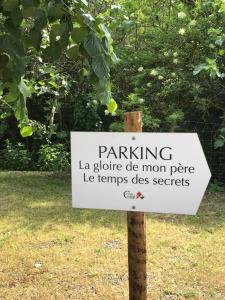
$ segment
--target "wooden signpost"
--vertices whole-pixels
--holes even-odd
[[[147,260],[146,255],[146,232],[145,213],[128,211],[127,214],[128,238],[128,265],[129,273],[129,300],[147,300],[147,277],[146,264]],[[124,124],[124,128],[126,132],[142,132],[142,117],[141,112],[129,112],[125,113]]]
[[[198,137],[197,133],[142,133],[142,115],[139,111],[125,113],[124,126],[124,132],[71,132],[72,189],[73,207],[80,208],[118,210],[127,211],[128,237],[129,296],[129,300],[147,300],[146,244],[146,235],[145,212],[185,214],[194,215],[197,211],[211,176],[211,174]]]

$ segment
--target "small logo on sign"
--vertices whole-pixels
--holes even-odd
[[[133,193],[130,191],[125,191],[124,194],[124,198],[129,199],[144,199],[144,195],[140,192]]]
[[[136,195],[136,199],[144,199],[144,195],[140,192],[137,192]]]

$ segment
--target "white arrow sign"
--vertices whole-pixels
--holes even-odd
[[[197,133],[121,133],[71,132],[71,139],[72,167],[72,185],[73,207],[82,208],[102,209],[167,213],[186,214],[196,214],[202,198],[209,182],[211,174],[198,137]]]

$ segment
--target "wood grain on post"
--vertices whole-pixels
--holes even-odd
[[[128,257],[129,279],[129,300],[147,300],[147,288],[146,255],[146,231],[145,214],[138,212],[131,212],[133,211],[127,213],[128,233]],[[126,132],[142,132],[142,117],[141,112],[131,112],[125,113],[124,122],[124,128]]]

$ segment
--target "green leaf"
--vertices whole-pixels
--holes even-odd
[[[36,30],[42,30],[47,24],[47,17],[45,11],[39,8],[38,9],[36,14],[36,18],[35,21],[34,26]]]
[[[62,49],[60,50],[66,49],[67,46],[69,42],[69,27],[67,23],[65,22],[64,22],[60,24],[54,24],[51,29],[50,36],[50,44],[53,44],[57,42],[58,41]],[[56,39],[59,37],[60,37],[60,39]]]
[[[39,4],[40,6],[40,1],[38,0],[21,0],[21,4],[23,5],[22,13],[23,11],[23,17],[26,18],[32,17],[32,18],[36,16],[38,9]]]
[[[25,58],[18,55],[15,55],[13,58],[12,64],[14,75],[14,79],[20,80],[21,76],[23,76],[25,72]]]
[[[74,42],[79,43],[83,41],[86,37],[88,35],[89,31],[86,27],[81,27],[79,28],[74,28],[71,32],[71,37]]]
[[[116,52],[112,52],[111,57],[112,62],[116,64],[116,62],[117,64],[120,60],[115,53]]]
[[[128,31],[133,25],[134,24],[132,20],[124,20],[121,25],[121,28],[126,31]]]
[[[40,0],[21,0],[21,4],[25,7],[36,6],[36,7],[40,5]]]
[[[111,35],[108,29],[105,24],[100,24],[100,26],[99,26],[102,31],[109,42],[111,43],[112,41]]]
[[[60,45],[62,49],[62,50],[66,49],[69,43],[69,27],[67,23],[63,22],[61,25],[60,32],[61,37],[59,41]]]
[[[212,66],[216,65],[216,59],[207,58],[206,61],[208,65],[212,65]]]
[[[62,22],[64,23],[61,23],[60,32],[61,37],[63,35],[69,31],[69,27],[67,22]]]
[[[96,90],[99,92],[103,92],[107,90],[111,90],[111,82],[110,84],[109,80],[105,79],[101,80],[98,80],[96,87]]]
[[[11,37],[7,34],[3,34],[5,35],[0,35],[0,46],[1,50],[6,52],[9,53],[10,53],[11,49],[12,51],[13,42],[12,37]]]
[[[66,54],[69,59],[73,59],[78,57],[79,55],[79,47],[80,46],[76,45],[72,47],[66,51]]]
[[[50,80],[49,83],[50,85],[57,89],[60,87],[58,85],[55,81],[51,80]]]
[[[102,51],[101,50],[101,46],[100,41],[96,35],[94,34],[90,34],[89,36],[85,38],[84,43],[84,48],[90,56],[95,56],[100,55]]]
[[[21,136],[24,137],[28,137],[32,135],[33,134],[33,130],[32,126],[30,126],[24,125],[26,126],[21,126],[20,131]]]
[[[110,113],[114,113],[117,109],[118,106],[115,100],[113,98],[111,99],[110,100],[107,104],[107,108]]]
[[[8,64],[2,71],[3,82],[10,82],[14,80],[15,79],[15,75],[12,70],[12,66],[11,68]]]
[[[112,91],[108,90],[103,92],[98,93],[98,91],[96,94],[98,98],[102,104],[106,104],[110,101],[111,97],[112,97],[111,92]]]
[[[7,66],[7,65],[9,62],[10,58],[8,54],[1,54],[0,57],[0,70]]]
[[[89,75],[89,71],[85,68],[83,68],[82,71],[82,73],[84,77]]]
[[[23,16],[24,18],[35,17],[35,16],[37,12],[37,7],[35,6],[30,6],[28,7],[23,7],[22,14],[23,12]]]
[[[39,50],[40,48],[41,41],[42,39],[41,32],[34,29],[32,29],[29,34],[29,38],[28,43],[29,45],[34,47],[35,49]]]
[[[214,144],[214,148],[216,149],[224,146],[225,144],[225,139],[217,139]]]
[[[9,91],[7,92],[9,93],[4,96],[4,100],[9,103],[12,102],[13,102],[18,99],[18,98],[20,94],[18,87],[18,84],[15,82],[12,83],[8,85],[7,86],[7,87]]]
[[[23,94],[21,94],[18,99],[16,103],[16,105],[15,116],[18,121],[23,121],[27,120],[27,114],[26,103],[26,99],[21,95]]]
[[[222,56],[225,54],[225,50],[224,49],[220,49],[218,52],[219,55]]]
[[[205,64],[200,64],[196,66],[193,71],[193,75],[197,75],[199,73],[203,70],[207,69],[207,65]]]
[[[56,37],[59,36],[61,36],[61,32],[60,27],[61,29],[61,24],[55,24],[51,27],[50,36],[50,43],[54,43],[56,41]]]
[[[92,66],[93,70],[99,79],[103,79],[107,77],[108,77],[109,73],[109,68],[103,55],[101,55],[93,57],[92,62]]]
[[[49,1],[48,6],[48,13],[49,17],[53,17],[57,19],[61,18],[63,15],[63,6],[62,4],[58,4],[54,2],[56,1]]]
[[[222,37],[221,37],[219,38],[215,41],[215,43],[216,45],[221,46],[222,46],[222,45],[224,41]]]
[[[88,6],[88,2],[85,0],[79,0],[86,6]]]
[[[55,43],[49,46],[43,50],[44,57],[46,61],[48,61],[52,62],[56,60],[60,57],[61,53],[62,50],[59,42],[55,42]]]
[[[23,95],[24,99],[26,99],[26,98],[31,96],[31,93],[29,88],[25,83],[23,79],[21,77],[21,80],[19,84],[18,83],[18,88],[22,95]]]
[[[222,13],[224,13],[225,11],[225,3],[221,1],[220,6],[219,12]]]
[[[97,81],[99,82],[95,83],[95,92],[96,96],[102,104],[106,104],[112,99],[111,90],[111,85],[108,79],[105,78],[103,79]]]
[[[95,19],[89,14],[83,14],[83,20],[84,22],[92,31],[97,32],[96,28]]]
[[[12,18],[7,18],[4,23],[5,28],[7,29],[9,33],[18,38],[20,35],[20,31],[18,27],[15,27],[11,19]]]
[[[102,46],[106,55],[109,53],[110,49],[110,44],[107,38],[105,36],[102,40]]]
[[[23,19],[23,17],[21,9],[18,7],[16,7],[11,13],[11,18],[13,23],[15,27],[20,26],[21,23]]]
[[[13,11],[16,7],[18,4],[18,0],[4,0],[4,2],[2,4],[3,10],[6,11]]]
[[[23,43],[22,43],[21,39],[17,39],[16,41],[15,38],[12,46],[13,49],[12,49],[14,53],[15,53],[19,56],[21,57],[25,55]]]
[[[0,115],[0,120],[3,120],[11,116],[11,113],[9,112],[5,112],[1,114]]]
[[[114,11],[114,9],[117,13],[120,9],[121,11],[121,5],[117,5],[113,4],[112,6],[111,4],[111,10]]]

